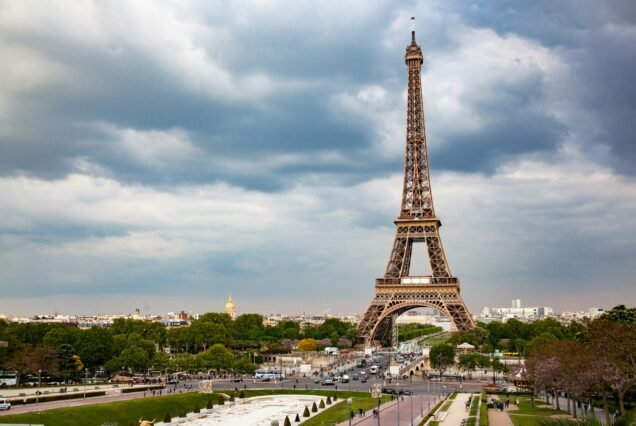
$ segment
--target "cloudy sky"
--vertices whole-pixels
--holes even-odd
[[[104,1],[0,1],[0,313],[75,312],[150,312],[219,310],[231,291],[240,311],[361,313],[372,297],[374,280],[384,273],[400,203],[404,144],[406,77],[403,55],[410,38],[410,16],[417,16],[417,38],[426,55],[422,75],[434,197],[450,268],[462,281],[462,293],[471,311],[486,305],[507,305],[517,296],[525,304],[567,309],[636,303],[636,6],[630,1],[388,1]]]

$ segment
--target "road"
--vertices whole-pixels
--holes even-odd
[[[338,383],[328,386],[323,386],[321,378],[317,384],[315,376],[307,377],[300,376],[287,378],[282,381],[273,381],[267,382],[246,378],[240,382],[232,382],[227,379],[219,379],[213,380],[215,390],[225,389],[229,390],[254,389],[268,389],[329,390],[369,392],[373,385],[378,383],[382,386],[407,389],[415,395],[424,395],[428,397],[439,397],[460,389],[460,383],[447,381],[443,382],[436,382],[413,376],[411,380],[395,380],[389,383],[369,374],[369,367],[359,368],[352,366],[348,373],[351,378],[356,374],[361,377],[364,370],[368,379],[365,384],[360,380],[352,380],[347,383]],[[57,408],[68,407],[133,399],[147,397],[152,397],[152,392],[139,392],[124,394],[120,393],[121,387],[115,388],[111,386],[103,389],[107,392],[106,396],[81,399],[81,392],[78,399],[58,401],[25,405],[15,404],[10,411],[0,411],[0,416],[4,415],[24,412],[39,411]],[[175,393],[185,392],[190,388],[196,391],[199,386],[199,379],[190,381],[181,382],[177,385],[168,385],[161,395],[166,395],[166,390]],[[465,391],[480,392],[485,382],[470,382],[462,381],[461,388]],[[384,357],[379,362],[385,369],[388,363],[388,357]],[[56,389],[49,389],[53,394]]]

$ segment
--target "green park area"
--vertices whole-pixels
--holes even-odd
[[[137,425],[139,418],[163,420],[168,412],[173,417],[212,405],[217,406],[222,398],[221,392],[212,394],[192,393],[139,399],[126,401],[90,405],[79,407],[65,408],[21,414],[3,416],[0,420],[4,423],[11,424],[44,424],[48,426],[74,426],[78,425],[93,426],[99,426],[107,422],[116,423],[120,426]],[[360,408],[367,410],[373,408],[377,403],[377,399],[371,398],[367,392],[325,391],[318,390],[310,391],[278,390],[247,390],[243,393],[246,398],[256,396],[280,394],[301,394],[318,395],[333,398],[337,396],[331,407],[307,421],[305,425],[331,425],[346,420],[349,408],[346,399],[351,397],[352,401],[351,409],[355,412]],[[384,396],[382,402],[388,401],[390,397]]]
[[[526,396],[521,396],[519,397],[514,397],[519,399],[519,409],[508,411],[509,416],[515,426],[530,426],[539,425],[542,420],[553,417],[561,417],[568,416],[566,412],[554,409],[551,405],[548,405],[543,402],[535,400],[534,405],[531,402],[530,397]]]

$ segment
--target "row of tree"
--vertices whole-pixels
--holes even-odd
[[[76,380],[86,367],[91,373],[103,368],[108,373],[124,370],[136,372],[144,372],[150,369],[179,371],[187,366],[189,371],[210,369],[206,354],[218,354],[219,348],[224,348],[229,355],[225,357],[224,370],[248,371],[253,365],[248,359],[255,359],[254,352],[273,353],[290,352],[301,338],[319,341],[319,346],[332,346],[351,347],[357,337],[355,325],[335,319],[329,319],[319,326],[302,327],[298,321],[282,321],[275,326],[264,326],[262,315],[254,314],[241,315],[233,320],[226,314],[206,313],[188,326],[168,328],[161,323],[127,319],[116,319],[109,328],[98,327],[82,330],[74,326],[56,323],[10,323],[0,320],[0,340],[8,342],[8,348],[0,350],[0,368],[19,371],[23,374],[36,374],[40,371],[52,376]]]
[[[618,402],[618,408],[621,414],[625,414],[625,397],[632,392],[631,398],[633,403],[636,381],[636,308],[629,309],[619,305],[599,319],[590,322],[582,333],[575,339],[567,339],[547,338],[530,348],[526,363],[529,380],[535,390],[545,392],[546,396],[564,394],[568,397],[568,410],[576,416],[577,403],[573,403],[570,410],[570,401],[590,400],[597,396],[602,398],[607,424],[609,424],[609,408],[608,399],[615,397]],[[559,398],[555,401],[559,409]]]

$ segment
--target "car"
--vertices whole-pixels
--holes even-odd
[[[357,381],[359,378],[360,377],[356,374],[355,373],[352,377],[352,380]]]
[[[230,381],[233,382],[237,382],[235,383],[241,382],[243,381],[241,377],[232,377]]]
[[[367,382],[367,378],[366,377],[362,377],[360,380],[361,383],[365,383]]]
[[[320,383],[320,380],[317,376],[314,380],[315,385],[316,384]]]
[[[435,376],[435,377],[430,378],[430,381],[435,382],[441,382],[441,378],[439,376]]]
[[[0,410],[8,410],[11,408],[11,404],[7,399],[1,398],[0,401]]]
[[[334,385],[335,384],[333,380],[329,378],[325,378],[322,383],[323,386],[332,385]]]

